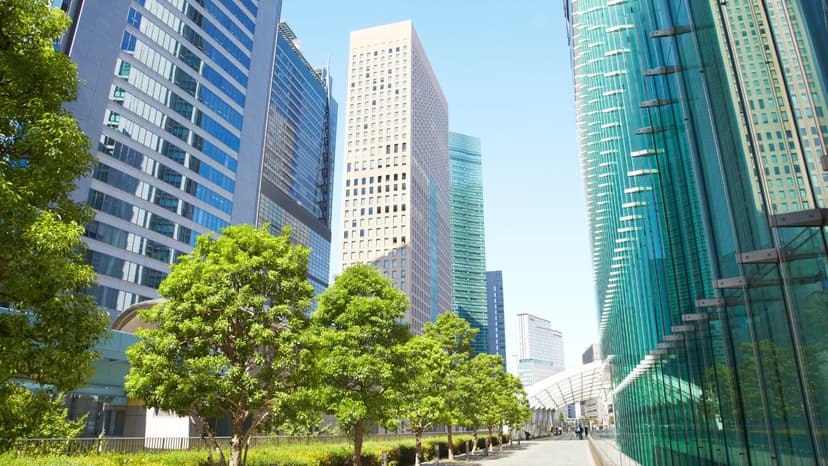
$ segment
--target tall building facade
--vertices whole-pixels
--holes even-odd
[[[828,26],[826,2],[768,0],[603,2],[595,0],[569,0],[565,3],[575,80],[576,111],[592,244],[602,349],[611,370],[619,446],[624,453],[643,464],[826,464],[828,445],[828,373],[825,369],[828,296],[826,224],[828,122],[825,114]]]
[[[474,354],[489,352],[489,320],[487,304],[484,211],[482,177],[481,143],[480,138],[453,132],[449,132],[449,147],[451,194],[451,227],[452,309],[459,316],[469,322],[472,327],[479,330],[472,344]]]
[[[561,332],[552,328],[549,321],[527,313],[517,314],[518,376],[526,388],[550,376],[565,371],[563,344],[563,336]]]
[[[99,303],[114,315],[138,301],[157,297],[157,288],[178,256],[190,251],[198,234],[214,232],[234,223],[255,223],[257,190],[262,157],[264,126],[281,2],[230,1],[170,2],[159,0],[84,1],[78,9],[72,42],[64,45],[77,66],[80,85],[78,101],[69,106],[93,144],[98,161],[92,176],[80,181],[74,196],[94,208],[97,216],[86,228],[87,259],[99,274],[99,284],[93,291]]]
[[[505,333],[505,304],[503,290],[503,282],[502,271],[486,271],[487,304],[488,332],[488,353],[500,355],[503,359],[503,369],[506,370],[507,364]]]
[[[257,225],[269,223],[272,234],[279,234],[284,226],[290,226],[295,241],[311,248],[308,267],[309,279],[318,294],[327,287],[330,265],[332,177],[335,152],[337,104],[332,97],[332,80],[327,67],[313,68],[300,51],[298,38],[285,22],[279,24],[276,51],[267,117],[257,216]]]
[[[348,89],[346,109],[345,162],[343,208],[342,268],[356,263],[372,263],[398,288],[406,293],[412,305],[405,316],[413,331],[419,332],[423,325],[451,308],[451,281],[450,192],[447,103],[411,21],[405,21],[351,32]]]
[[[99,285],[92,290],[98,301],[115,316],[134,303],[158,296],[157,288],[179,256],[192,250],[198,234],[217,232],[230,224],[271,222],[275,230],[290,224],[296,241],[313,249],[309,277],[318,290],[326,284],[330,238],[330,173],[333,160],[333,135],[336,107],[329,94],[330,82],[326,71],[314,72],[291,42],[292,33],[286,26],[279,28],[281,2],[258,2],[251,0],[217,0],[169,2],[160,0],[72,1],[57,4],[73,18],[73,26],[58,45],[76,62],[81,83],[78,100],[69,106],[93,144],[98,161],[92,175],[80,181],[73,196],[95,208],[96,218],[86,227],[87,259],[99,274]]]

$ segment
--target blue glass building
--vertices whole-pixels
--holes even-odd
[[[309,275],[318,290],[326,285],[329,265],[331,179],[336,108],[329,95],[330,81],[326,71],[314,72],[291,42],[289,27],[279,28],[281,1],[209,0],[170,2],[160,0],[70,1],[55,3],[72,17],[74,25],[58,45],[77,63],[80,85],[78,100],[69,106],[93,144],[98,162],[91,176],[80,181],[73,196],[95,208],[96,218],[86,227],[87,259],[99,274],[99,284],[93,291],[99,303],[115,316],[132,304],[158,296],[156,289],[178,257],[192,250],[197,234],[216,232],[230,224],[271,222],[275,233],[290,224],[297,242],[313,248]]]
[[[452,286],[452,309],[479,331],[472,344],[474,354],[484,353],[488,352],[489,321],[487,308],[484,213],[482,175],[481,138],[450,132],[448,136],[451,192],[451,242]]]
[[[506,370],[507,361],[506,356],[504,300],[502,271],[486,271],[486,278],[487,302],[488,327],[488,353],[500,355],[503,360],[503,369]]]
[[[278,234],[284,226],[290,226],[295,240],[312,249],[309,261],[309,278],[318,293],[327,287],[330,264],[331,218],[331,204],[337,106],[331,95],[332,81],[327,68],[314,69],[300,52],[298,39],[286,23],[280,23],[279,29],[267,117],[263,164],[258,205],[257,224],[271,223],[271,232]]]

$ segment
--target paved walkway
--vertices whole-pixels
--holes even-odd
[[[574,435],[569,436],[535,439],[521,442],[519,447],[516,441],[512,447],[504,446],[503,453],[494,453],[487,457],[472,456],[467,463],[462,455],[455,459],[461,460],[453,463],[447,463],[445,459],[440,460],[440,465],[447,464],[469,466],[593,466],[594,462],[589,451],[588,441],[574,439]]]

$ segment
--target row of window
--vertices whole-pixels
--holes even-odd
[[[177,262],[179,257],[186,253],[176,250],[173,248],[116,227],[93,220],[87,225],[84,233],[86,237],[141,255],[169,264]]]
[[[166,166],[119,142],[115,142],[111,151],[105,152],[113,157],[166,183],[185,192],[190,194],[229,215],[231,214],[233,205],[230,200],[175,170]]]
[[[352,190],[345,188],[345,196],[347,197],[353,194],[354,196],[361,195],[370,195],[374,194],[374,187],[369,187],[366,193],[366,188],[362,186],[361,190],[356,188]],[[380,194],[383,192],[382,185],[378,185],[377,188],[377,193]],[[391,185],[385,185],[385,192],[391,192]],[[398,191],[399,185],[394,183],[393,188],[394,192]],[[406,189],[406,183],[402,183],[402,190],[405,191]],[[388,202],[388,196],[386,196],[386,202]],[[379,203],[380,198],[377,198],[377,202]],[[373,205],[373,201],[371,201],[371,205]]]
[[[140,208],[107,194],[91,189],[86,202],[94,209],[132,223],[140,227],[148,229],[177,240],[187,245],[194,246],[197,233],[166,218]]]
[[[219,50],[208,41],[197,31],[192,28],[175,13],[163,6],[156,0],[149,0],[146,8],[149,12],[195,47],[205,54],[241,84],[246,87],[247,83],[247,77],[227,56],[228,54],[236,59],[245,69],[249,69],[250,63],[249,56],[231,41],[223,32],[188,3],[182,1],[178,7],[183,14],[205,32],[207,36],[219,43],[225,51]]]
[[[244,107],[245,98],[244,93],[205,62],[195,53],[185,46],[177,39],[149,21],[144,23],[141,32],[143,37],[153,42],[163,50],[172,56],[179,58],[192,69],[203,76],[209,82],[214,85],[222,92],[236,102],[240,107]],[[162,70],[164,74],[164,79],[170,79],[174,74],[171,70],[177,67],[155,47],[146,45],[142,39],[137,39],[130,31],[125,31],[124,36],[129,38],[127,48],[122,45],[122,49],[133,53],[140,61],[148,66],[153,70]],[[178,84],[191,95],[195,95],[195,88],[190,89]]]
[[[171,212],[193,221],[212,230],[217,231],[229,225],[229,223],[169,193],[118,170],[101,163],[98,163],[93,171],[94,178],[138,198],[155,204]]]
[[[131,78],[138,89],[144,92],[153,92],[155,100],[185,118],[191,123],[204,130],[233,150],[238,152],[240,144],[240,138],[232,132],[189,102],[171,91],[164,85],[148,77],[138,70],[132,70],[129,74],[136,77]],[[161,126],[166,115],[148,104],[139,96],[133,94],[118,86],[114,86],[112,99],[126,108],[150,121],[157,120],[157,125]],[[219,152],[219,156],[223,159],[234,159],[229,154],[216,148]],[[239,114],[239,130],[241,125],[241,118]]]
[[[361,62],[363,58],[368,57],[369,60],[371,56],[377,57],[379,53],[379,50],[374,50],[372,51],[364,52],[357,54],[352,55],[352,60],[356,61],[358,57]],[[398,54],[401,50],[404,54],[407,53],[407,46],[403,45],[405,46],[399,47],[401,46],[396,46],[396,51]],[[392,54],[394,51],[394,47],[391,47],[386,50],[388,50],[388,54]]]
[[[230,18],[211,0],[193,0],[200,5],[223,26],[240,42],[246,47],[248,51],[252,51],[253,43],[252,39]],[[223,6],[227,8],[235,17],[251,34],[255,34],[255,23],[245,14],[241,10],[233,0],[219,0]]]
[[[345,186],[348,187],[352,185],[356,187],[361,184],[362,186],[374,184],[375,179],[374,175],[369,177],[355,178],[350,178],[345,180]],[[401,174],[397,173],[392,174],[386,174],[384,180],[385,183],[395,182],[401,180],[405,181],[407,178],[407,172],[402,172]],[[383,182],[383,175],[376,176],[376,181],[378,184]]]
[[[234,193],[235,185],[234,180],[208,164],[203,162],[198,158],[164,139],[159,137],[154,133],[120,115],[118,124],[121,133],[130,137],[153,151],[161,154],[196,173],[212,183],[230,193]],[[111,136],[103,134],[100,141],[99,148],[102,152],[121,158],[127,155],[115,151],[115,139]]]
[[[157,289],[168,273],[154,269],[122,259],[113,257],[97,251],[87,250],[85,256],[85,261],[93,267],[96,273],[114,278]]]
[[[375,213],[378,215],[383,213],[387,213],[406,212],[406,204],[404,203],[399,205],[395,204],[392,206],[388,205],[384,206],[384,211],[382,206],[377,206],[375,212],[373,207],[367,207],[367,215],[374,215]],[[357,215],[362,216],[366,216],[366,208],[360,208],[359,210],[355,209],[351,210],[344,210],[344,218],[349,219],[352,212],[355,219]]]
[[[383,165],[381,157],[377,159],[377,168],[389,167],[394,166],[405,165],[407,162],[407,155],[403,155],[400,157],[389,157],[385,158],[385,164]],[[360,163],[346,163],[346,172],[365,170],[369,170],[374,169],[374,159],[369,161],[363,161]]]

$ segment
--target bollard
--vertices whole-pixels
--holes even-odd
[[[440,456],[439,445],[435,445],[435,451],[434,460],[433,464],[436,466],[439,466],[439,460]]]
[[[388,466],[388,454],[386,451],[382,451],[382,466]]]

